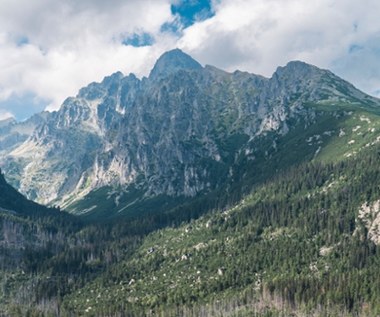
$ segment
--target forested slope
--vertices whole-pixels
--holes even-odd
[[[280,174],[264,183],[237,205],[213,212],[179,226],[159,230],[148,235],[130,255],[111,265],[98,277],[83,288],[63,298],[63,311],[76,315],[117,316],[122,312],[129,317],[156,313],[165,316],[187,315],[199,316],[201,310],[205,316],[221,316],[223,311],[242,311],[279,315],[293,313],[297,315],[312,314],[327,316],[350,315],[377,316],[380,312],[379,300],[380,290],[379,270],[380,256],[377,235],[371,225],[380,215],[377,203],[380,198],[380,167],[378,163],[380,147],[373,147],[348,160],[335,163],[305,163]],[[117,253],[120,246],[116,243],[110,252]],[[370,211],[363,217],[363,208]]]

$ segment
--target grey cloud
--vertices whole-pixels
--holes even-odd
[[[0,5],[0,66],[2,70],[0,74],[0,101],[8,101],[2,107],[9,106],[8,111],[15,107],[9,96],[20,95],[31,92],[49,103],[49,109],[56,109],[67,96],[75,94],[80,87],[118,70],[128,73],[135,72],[141,75],[148,72],[152,59],[172,42],[171,36],[163,36],[160,43],[151,48],[144,47],[139,49],[123,45],[123,40],[131,34],[144,32],[155,35],[160,34],[160,26],[171,19],[170,0],[113,0],[109,1],[87,0],[76,1],[72,0],[55,1],[51,0],[1,0]]]

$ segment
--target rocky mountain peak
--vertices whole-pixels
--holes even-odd
[[[288,132],[292,132],[298,122],[312,122],[314,114],[309,105],[315,106],[340,102],[344,105],[358,101],[377,109],[380,101],[372,99],[330,72],[296,60],[277,70],[271,79],[240,71],[229,73],[211,66],[203,66],[179,49],[175,49],[164,54],[158,60],[149,77],[141,80],[132,74],[125,76],[119,72],[107,77],[101,82],[91,84],[80,90],[79,94],[66,100],[60,110],[46,117],[41,117],[41,123],[19,124],[3,130],[3,137],[0,141],[0,163],[8,175],[14,178],[13,184],[29,197],[44,203],[55,203],[75,209],[73,205],[87,195],[104,187],[121,186],[126,193],[132,189],[140,191],[135,197],[154,197],[166,194],[170,199],[187,198],[218,189],[230,180],[234,172],[239,173],[238,162],[246,160],[259,165],[259,146],[264,138],[284,138]],[[90,199],[86,208],[102,208],[97,202],[92,205]],[[124,207],[136,200],[125,196]],[[116,199],[115,210],[125,210]]]
[[[277,68],[270,80],[271,84],[269,89],[270,95],[276,95],[284,100],[295,98],[299,100],[296,104],[300,105],[307,101],[314,101],[326,98],[346,98],[346,95],[352,95],[363,96],[363,93],[360,92],[351,85],[329,71],[300,61],[291,61],[285,66]],[[267,94],[264,98],[268,98]]]
[[[103,85],[108,87],[109,86],[115,83],[118,83],[124,76],[122,72],[118,71],[109,76],[107,76],[103,79],[102,84]]]
[[[149,78],[154,80],[160,78],[164,77],[179,70],[184,69],[194,70],[198,69],[202,69],[202,66],[190,56],[179,49],[174,49],[163,54],[157,61],[154,67],[150,73]]]
[[[120,82],[124,77],[123,73],[119,72],[117,72],[113,74],[104,78],[101,83],[94,82],[83,88],[81,88],[77,96],[77,97],[82,98],[86,98],[90,100],[95,100],[101,98],[105,93],[106,92],[115,88],[115,86],[118,86]]]
[[[318,76],[318,77],[326,72],[325,70],[317,68],[317,67],[307,63],[300,61],[292,61],[286,64],[288,65],[282,67],[278,67],[272,77],[277,77],[282,80],[285,79],[291,79],[295,80],[300,79],[304,80]]]

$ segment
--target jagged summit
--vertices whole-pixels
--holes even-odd
[[[313,65],[309,64],[305,62],[296,60],[297,61],[292,61],[288,62],[285,66],[282,66],[278,67],[273,75],[273,77],[278,76],[278,77],[282,77],[286,76],[287,77],[300,78],[313,76],[318,75],[320,75],[327,72],[327,71],[319,68]]]
[[[288,62],[285,67],[291,69],[305,69],[303,68],[312,69],[319,69],[319,68],[313,65],[300,60],[293,60]]]
[[[87,98],[90,100],[95,100],[101,98],[107,90],[112,89],[112,86],[117,86],[120,81],[124,78],[124,74],[122,72],[118,71],[109,76],[104,77],[104,79],[99,83],[95,82],[91,83],[87,86],[80,89],[78,94],[77,97]]]
[[[367,102],[367,107],[374,107],[375,112],[379,111],[378,108],[379,100],[369,96],[359,90],[350,83],[336,75],[330,71],[301,61],[291,61],[286,64],[286,66],[278,67],[271,79],[273,85],[271,91],[273,93],[281,90],[283,94],[295,93],[301,96],[301,95],[310,101],[314,101],[321,100],[325,98],[341,100],[355,99],[366,100]]]
[[[200,69],[203,67],[199,63],[190,56],[179,49],[175,49],[164,53],[157,61],[155,65],[150,73],[149,78],[154,80],[155,79],[164,77],[171,73],[172,73],[181,69]]]

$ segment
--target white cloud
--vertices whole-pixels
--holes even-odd
[[[352,0],[320,0],[316,1],[288,0],[223,0],[215,3],[216,15],[210,19],[188,28],[180,42],[180,46],[205,63],[212,64],[230,70],[241,69],[270,76],[277,66],[286,64],[289,60],[302,60],[324,68],[331,69],[368,92],[372,92],[376,85],[380,90],[380,71],[370,79],[367,73],[374,68],[380,69],[380,50],[370,50],[369,45],[378,39],[380,34],[380,20],[377,15],[380,10],[380,2],[376,0],[365,0],[360,2]],[[350,48],[353,44],[365,44],[367,58],[359,62],[360,58],[365,56],[358,51],[355,58],[351,57]],[[345,67],[337,67],[341,59],[346,61]]]
[[[210,64],[231,71],[239,69],[270,76],[277,67],[295,59],[303,60],[321,67],[330,69],[367,92],[374,93],[380,90],[380,45],[376,44],[380,38],[380,2],[376,0],[321,0],[315,1],[293,0],[212,0],[215,16],[195,24],[183,30],[183,34],[172,34],[161,31],[161,26],[177,19],[171,14],[170,5],[178,0],[54,0],[1,0],[0,5],[0,107],[9,111],[5,101],[14,96],[33,95],[39,100],[46,100],[50,109],[56,109],[66,97],[77,93],[78,89],[93,81],[100,81],[105,76],[119,70],[126,74],[133,72],[140,76],[148,74],[155,61],[165,50],[180,47],[204,64]],[[122,40],[135,33],[148,33],[156,39],[152,46],[136,47],[122,45]]]
[[[158,55],[175,45],[170,35],[160,34],[160,25],[172,19],[169,0],[120,0],[104,1],[84,0],[78,1],[70,0],[58,1],[44,0],[24,1],[2,0],[0,4],[0,59],[0,102],[14,95],[33,93],[42,99],[50,101],[48,109],[56,109],[67,96],[75,94],[79,88],[95,80],[99,81],[105,76],[120,70],[126,73],[134,72],[140,75],[147,74]],[[153,48],[143,47],[138,48],[122,45],[123,39],[137,32],[147,32],[157,37],[157,43]]]
[[[12,118],[14,118],[13,114],[7,111],[0,110],[0,121]]]

